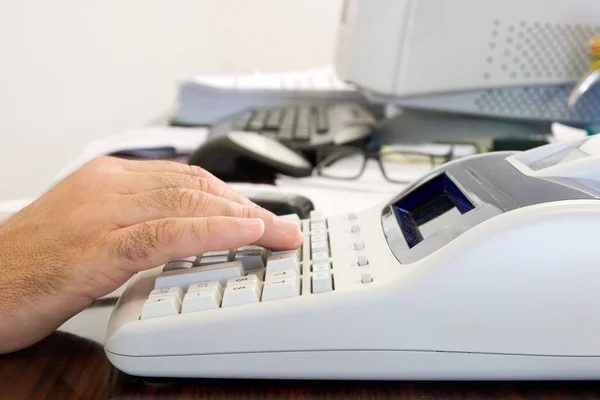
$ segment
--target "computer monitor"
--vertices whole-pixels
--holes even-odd
[[[600,85],[592,86],[571,110],[567,105],[569,96],[576,84],[590,72],[590,40],[600,33],[600,0],[345,0],[341,12],[335,67],[340,78],[357,86],[374,101],[389,103],[408,108],[456,113],[468,115],[529,121],[555,121],[573,125],[587,125],[600,123]]]

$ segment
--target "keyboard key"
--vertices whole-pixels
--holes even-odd
[[[292,269],[285,269],[287,270],[283,270],[271,271],[267,272],[265,278],[265,282],[271,280],[277,280],[281,279],[290,278],[298,279],[299,277],[296,271]]]
[[[186,313],[211,309],[219,308],[222,298],[221,292],[214,287],[207,289],[203,289],[187,293],[184,299],[182,309],[182,313]]]
[[[321,211],[313,210],[311,211],[310,212],[310,220],[315,222],[324,221],[325,221],[325,219]]]
[[[175,296],[181,302],[183,299],[183,292],[180,287],[174,287],[158,289],[155,289],[151,291],[148,298],[151,299],[168,296]]]
[[[261,296],[261,287],[258,281],[244,283],[231,285],[226,287],[223,298],[222,307],[225,307],[258,302]]]
[[[311,247],[313,254],[315,253],[322,252],[327,252],[329,249],[328,242],[326,241],[319,241],[315,242],[312,242]]]
[[[368,265],[368,261],[366,256],[364,255],[358,255],[358,265],[361,266]]]
[[[261,131],[266,123],[267,113],[265,110],[257,110],[254,116],[250,122],[248,126],[247,130],[254,131]]]
[[[273,271],[277,271],[289,269],[293,269],[297,274],[300,274],[300,269],[298,257],[296,252],[288,252],[288,253],[270,256],[267,260],[267,273]]]
[[[261,281],[264,279],[265,275],[266,268],[260,268],[258,269],[254,269],[247,272],[247,275],[255,275]]]
[[[282,110],[280,109],[275,109],[270,111],[266,121],[265,128],[271,130],[277,130],[279,127],[282,114]]]
[[[176,296],[163,296],[165,297],[160,297],[146,300],[143,306],[141,315],[141,319],[146,319],[179,314],[181,307],[181,303]]]
[[[316,129],[318,133],[322,134],[327,132],[328,130],[328,124],[327,111],[325,106],[318,106],[316,109]]]
[[[235,261],[240,261],[244,265],[244,269],[247,271],[254,269],[260,268],[264,268],[264,261],[265,251],[245,251],[236,253],[235,257]]]
[[[324,222],[311,222],[311,231],[317,230],[319,229],[326,230],[327,228],[326,223]]]
[[[332,283],[332,279],[331,275],[329,271],[320,271],[312,273],[312,293],[319,293],[331,291],[333,290]]]
[[[328,252],[315,252],[317,253],[313,253],[312,257],[313,263],[317,263],[328,262],[329,260],[329,256]]]
[[[180,260],[169,261],[163,268],[163,271],[169,271],[176,270],[187,269],[191,268],[195,266],[194,261]]]
[[[354,248],[355,250],[359,250],[364,249],[364,242],[360,240],[354,242]]]
[[[296,254],[297,257],[300,262],[301,260],[301,256],[302,252],[301,251],[302,247],[297,248],[299,249],[293,250],[275,251],[271,252],[270,256],[275,256],[289,254]]]
[[[236,252],[255,251],[265,252],[266,254],[266,249],[260,246],[254,245],[250,245],[246,246],[240,247],[236,249]]]
[[[312,269],[313,272],[325,271],[329,271],[331,268],[331,264],[328,262],[324,263],[317,263],[313,264]]]
[[[360,226],[356,225],[353,225],[351,228],[351,232],[353,233],[357,233],[360,232]]]
[[[265,282],[262,295],[262,301],[266,301],[285,298],[299,296],[300,292],[300,284],[298,278],[289,277],[289,278],[280,279],[276,279],[270,280]]]
[[[195,283],[210,281],[219,281],[223,287],[229,278],[244,276],[245,272],[242,263],[238,261],[234,261],[226,263],[194,268],[187,270],[180,270],[164,272],[155,279],[155,289],[177,286],[185,288]]]
[[[206,266],[215,264],[224,263],[228,262],[229,260],[228,256],[213,256],[211,257],[203,256],[197,264],[199,265],[197,266]]]
[[[201,282],[190,285],[187,291],[187,293],[210,289],[208,290],[214,290],[216,289],[219,293],[221,296],[224,290],[223,286],[221,285],[219,281],[209,281],[207,282]]]
[[[354,213],[349,213],[348,218],[350,220],[355,220],[357,219],[357,215]]]
[[[314,229],[316,230],[312,230],[311,233],[312,236],[320,236],[327,235],[327,231],[323,229]]]
[[[249,123],[253,117],[253,111],[249,111],[245,113],[238,119],[232,124],[232,130],[235,130],[244,131]]]

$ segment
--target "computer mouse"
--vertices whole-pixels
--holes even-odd
[[[226,181],[261,181],[274,179],[278,173],[294,177],[303,177],[312,175],[313,165],[297,152],[270,138],[253,132],[232,131],[226,134],[211,138],[197,149],[188,160],[189,165],[196,165],[210,172],[217,177]]]

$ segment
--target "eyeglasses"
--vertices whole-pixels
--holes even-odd
[[[335,179],[348,180],[357,179],[364,174],[368,159],[372,159],[376,161],[385,179],[393,183],[409,183],[410,179],[406,179],[407,163],[424,162],[428,161],[432,168],[443,163],[450,161],[454,155],[452,146],[445,152],[434,154],[427,152],[395,149],[392,145],[376,151],[370,151],[355,147],[347,146],[340,146],[318,151],[315,169],[319,176]]]

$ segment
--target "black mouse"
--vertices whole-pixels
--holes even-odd
[[[211,138],[199,147],[188,159],[189,165],[196,165],[210,172],[221,180],[242,182],[271,181],[279,174],[295,177],[304,177],[312,175],[313,165],[300,154],[277,141],[254,132],[241,132],[233,131],[228,133]]]

